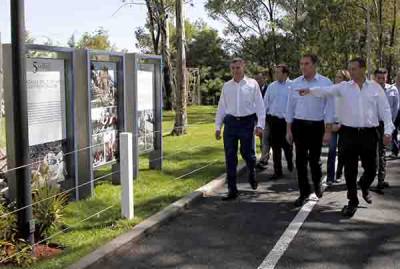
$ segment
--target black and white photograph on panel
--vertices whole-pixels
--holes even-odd
[[[109,62],[91,61],[91,68],[90,92],[91,96],[91,118],[92,150],[92,163],[94,168],[115,162],[118,151],[117,139],[118,125],[118,95],[117,91],[118,87],[116,77],[117,79],[117,63]]]
[[[91,78],[90,82],[91,92],[91,108],[102,107],[117,106],[117,91],[118,87],[116,78],[117,76],[117,68],[116,63],[108,62],[103,62],[91,61]]]
[[[117,107],[115,106],[111,106],[109,107],[105,107],[93,108],[92,111],[92,134],[98,134],[104,132],[104,131],[115,130],[118,128],[117,123],[118,123],[117,112]]]
[[[104,137],[103,133],[95,135],[92,136],[92,152],[93,158],[92,156],[93,163],[93,167],[97,167],[105,163],[104,148],[104,141],[103,137]]]
[[[138,93],[137,91],[138,99],[138,131],[139,135],[138,140],[138,148],[140,153],[152,151],[154,148],[154,132],[157,132],[154,129],[154,84],[153,71],[148,71],[140,70],[137,72],[138,86]]]
[[[64,163],[63,140],[53,142],[31,146],[29,148],[30,159],[33,164],[31,167],[32,183],[40,186],[47,183],[53,185],[64,181],[67,175],[67,171],[65,168]]]

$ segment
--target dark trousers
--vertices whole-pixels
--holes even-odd
[[[268,115],[267,118],[270,128],[270,143],[272,148],[273,154],[274,172],[278,175],[282,174],[282,148],[286,159],[288,163],[292,162],[293,156],[293,147],[288,143],[286,139],[286,135],[287,125],[285,120],[278,117]]]
[[[398,139],[398,130],[400,126],[400,114],[399,112],[394,123],[395,127],[395,129],[392,135],[392,153],[397,156],[398,156],[399,152],[399,147],[400,147]]]
[[[385,150],[386,150],[385,146],[383,142],[384,130],[384,123],[382,122],[380,122],[378,129],[378,148],[377,146],[378,153],[378,157],[377,161],[378,165],[378,182],[384,182],[386,174],[386,161]]]
[[[324,132],[324,121],[310,121],[294,119],[292,126],[292,131],[296,152],[296,164],[299,188],[301,197],[306,198],[311,192],[308,177],[308,173],[307,164],[309,163],[311,171],[312,180],[314,184],[314,187],[319,187],[321,183],[322,174],[320,158],[321,155],[322,143]]]
[[[237,180],[238,148],[238,144],[240,140],[240,152],[242,157],[245,161],[249,170],[250,176],[254,176],[255,172],[256,159],[254,137],[254,130],[256,121],[256,117],[255,115],[239,118],[227,115],[224,120],[224,131],[223,136],[224,142],[225,158],[227,175],[228,187],[229,192],[237,192],[236,180]]]
[[[364,171],[363,175],[360,179],[360,187],[363,189],[368,189],[375,178],[377,166],[376,160],[378,139],[378,133],[376,128],[368,128],[360,129],[342,126],[339,132],[339,137],[340,153],[342,156],[344,164],[344,171],[347,188],[348,191],[347,196],[349,200],[349,204],[356,206],[359,204],[357,192],[358,162],[360,158]]]
[[[336,159],[338,144],[338,140],[339,136],[338,132],[332,132],[332,137],[329,145],[329,149],[327,163],[327,181],[332,183],[335,179],[335,167]],[[342,175],[343,169],[343,161],[339,150],[338,159],[338,163],[336,171],[336,178],[338,178]]]

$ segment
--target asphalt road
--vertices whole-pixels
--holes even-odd
[[[243,177],[239,186],[241,194],[238,200],[223,203],[220,199],[227,189],[221,189],[209,197],[202,199],[180,216],[163,226],[157,231],[139,242],[127,244],[90,268],[145,268],[187,268],[200,269],[205,268],[254,269],[260,266],[283,235],[291,223],[301,228],[287,247],[278,250],[281,254],[276,264],[270,268],[288,269],[293,268],[325,269],[359,268],[378,269],[391,268],[400,269],[400,160],[388,160],[387,179],[391,186],[381,194],[373,193],[373,205],[368,205],[362,200],[360,192],[360,207],[353,218],[348,219],[341,216],[340,212],[343,205],[347,204],[345,188],[343,184],[336,185],[326,191],[307,217],[304,223],[294,223],[293,220],[300,210],[292,205],[298,194],[295,173],[286,172],[285,178],[277,181],[271,181],[267,178],[272,172],[270,168],[258,174],[259,186],[257,191],[252,191]]]

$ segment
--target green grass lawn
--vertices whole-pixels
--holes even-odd
[[[218,176],[224,172],[223,151],[222,141],[217,142],[214,138],[214,123],[215,107],[200,106],[189,108],[189,127],[187,135],[178,137],[164,135],[164,167],[162,172],[149,170],[147,156],[142,156],[140,160],[140,176],[134,185],[135,193],[135,219],[132,221],[120,220],[120,186],[114,186],[108,181],[103,181],[96,186],[94,196],[87,200],[69,203],[64,213],[65,223],[72,229],[55,237],[51,240],[67,247],[63,254],[52,259],[39,262],[32,267],[38,269],[47,269],[63,268],[71,264],[113,238],[129,230],[136,224]],[[164,115],[163,133],[167,134],[172,128],[174,120],[173,113],[167,111]],[[206,165],[210,165],[183,178],[176,179]],[[95,215],[97,212],[109,207],[112,207],[102,213]],[[95,216],[81,223],[81,221],[93,215]]]

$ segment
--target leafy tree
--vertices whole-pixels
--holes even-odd
[[[109,33],[101,27],[92,32],[93,33],[85,32],[79,40],[76,45],[77,48],[86,48],[102,50],[115,50],[116,48],[111,43],[109,39]]]

